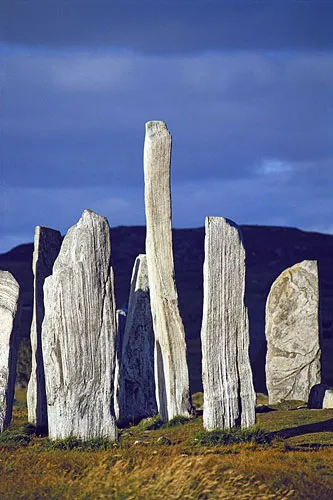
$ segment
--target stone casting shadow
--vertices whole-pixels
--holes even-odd
[[[310,424],[307,424],[296,427],[288,428],[272,433],[274,436],[279,437],[284,439],[303,435],[307,434],[323,432],[333,432],[333,418],[322,422],[318,422]]]

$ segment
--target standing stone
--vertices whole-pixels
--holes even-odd
[[[333,388],[325,384],[319,383],[321,384],[314,385],[311,389],[309,396],[308,407],[311,409],[333,409]]]
[[[34,276],[34,287],[33,314],[30,335],[32,354],[32,368],[27,393],[28,421],[33,424],[41,431],[47,432],[47,410],[45,386],[44,364],[42,353],[42,340],[41,336],[42,324],[44,317],[44,298],[43,287],[45,278],[52,274],[52,267],[60,249],[62,240],[60,232],[46,227],[36,226],[35,232],[32,268]]]
[[[54,264],[52,276],[46,278],[44,286],[45,315],[42,327],[42,340],[46,387],[49,435],[51,439],[62,439],[72,436],[86,440],[96,438],[116,439],[116,432],[113,395],[116,327],[113,276],[110,260],[111,252],[110,231],[107,219],[89,210],[85,210],[77,224],[70,228],[63,241],[60,252]]]
[[[157,408],[155,392],[154,371],[154,335],[151,311],[146,255],[140,254],[135,261],[131,281],[131,286],[125,328],[119,330],[124,332],[120,345],[120,372],[117,398],[119,407],[119,425],[125,425],[132,421],[136,422],[143,418],[150,417],[157,414]]]
[[[318,316],[319,310],[318,272],[316,261],[305,260],[283,271],[274,282],[269,293],[266,305],[266,333],[267,345],[266,368],[266,382],[270,404],[285,400],[296,400],[307,401],[312,387],[321,382],[320,369],[319,320]]]
[[[144,168],[146,223],[146,251],[150,290],[151,306],[155,336],[155,372],[156,398],[161,421],[167,421],[178,415],[189,416],[191,411],[188,368],[187,364],[185,334],[178,307],[178,298],[174,276],[174,267],[172,243],[170,182],[171,137],[164,122],[160,121],[146,122],[146,132],[144,148]]]
[[[207,217],[205,224],[206,228],[205,243],[203,319],[201,332],[202,352],[202,369],[204,396],[204,403],[203,420],[205,429],[209,430],[230,428],[236,425],[240,425],[244,428],[254,425],[255,421],[255,401],[256,397],[253,386],[252,375],[249,357],[249,337],[248,314],[244,301],[245,295],[245,253],[240,230],[236,224],[231,221],[221,217]]]
[[[0,271],[0,433],[11,423],[13,401],[14,397],[16,372],[16,366],[18,354],[19,334],[18,330],[19,316],[19,299],[20,289],[18,284],[14,277],[7,271]]]

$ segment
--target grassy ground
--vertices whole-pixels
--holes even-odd
[[[13,425],[0,436],[0,498],[13,499],[86,499],[105,498],[128,499],[234,499],[331,499],[333,490],[333,410],[317,410],[295,409],[295,404],[281,404],[272,411],[257,415],[257,427],[249,438],[241,431],[228,438],[231,444],[204,445],[213,441],[211,434],[203,433],[200,409],[194,419],[168,427],[161,426],[156,419],[145,421],[134,427],[122,430],[118,443],[97,442],[81,443],[74,440],[52,443],[48,439],[36,437],[31,426],[26,423],[25,393],[22,389],[16,392]],[[202,394],[196,394],[193,400],[198,410],[202,404]],[[258,402],[266,403],[264,395],[259,395]],[[250,439],[250,442],[240,443],[242,439]]]

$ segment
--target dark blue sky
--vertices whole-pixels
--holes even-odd
[[[45,225],[65,232],[80,216],[85,207],[108,217],[111,226],[145,224],[142,162],[145,121],[163,119],[173,135],[172,175],[173,221],[175,227],[202,226],[206,215],[223,215],[239,223],[282,225],[333,233],[333,36],[332,31],[333,1],[210,1],[104,0],[28,1],[0,0],[1,102],[1,153],[0,253],[20,243],[32,241],[35,225]]]

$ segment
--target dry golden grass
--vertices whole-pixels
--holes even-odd
[[[261,428],[274,432],[283,430],[288,438],[278,439],[270,446],[260,446],[253,443],[222,446],[200,446],[193,441],[197,432],[202,429],[202,418],[198,417],[182,425],[148,431],[143,424],[124,430],[119,443],[103,451],[83,451],[54,449],[45,438],[38,438],[33,435],[23,444],[16,440],[24,431],[23,425],[26,419],[26,410],[24,406],[24,392],[16,394],[15,419],[11,428],[0,442],[0,498],[13,499],[93,499],[98,498],[133,499],[281,499],[310,499],[331,500],[333,488],[333,449],[332,434],[333,411],[284,410],[258,415],[258,423]],[[158,444],[157,439],[164,435],[172,444]]]

